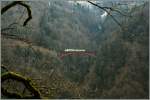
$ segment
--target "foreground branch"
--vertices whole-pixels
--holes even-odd
[[[1,9],[1,14],[3,14],[8,10],[13,7],[17,5],[17,4],[22,6],[26,8],[28,13],[28,17],[24,22],[23,26],[26,26],[28,22],[32,19],[32,16],[30,6],[26,4],[21,1],[15,1],[7,5]]]
[[[23,76],[20,75],[12,72],[9,72],[2,74],[1,79],[1,83],[2,83],[7,80],[11,79],[19,82],[22,82],[25,86],[33,95],[34,96],[22,96],[22,95],[17,93],[13,93],[2,87],[2,88],[1,91],[2,89],[2,94],[11,98],[31,98],[29,99],[33,98],[36,99],[40,99],[41,97],[40,93],[32,84],[31,80],[28,79],[23,77]]]
[[[132,17],[127,15],[126,15],[121,12],[118,10],[114,9],[110,7],[102,7],[90,1],[86,1],[93,5],[101,9],[106,12],[107,12],[107,13],[117,24],[117,26],[118,24],[123,31],[124,29],[120,23],[110,12],[111,11],[115,11],[124,16]],[[108,11],[109,8],[110,11]]]

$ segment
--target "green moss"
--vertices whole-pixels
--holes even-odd
[[[41,98],[41,94],[40,93],[32,84],[33,84],[31,80],[31,79],[26,78],[20,75],[13,72],[8,72],[3,74],[2,74],[1,78],[1,82],[3,82],[9,79],[11,79],[17,81],[22,82],[25,86],[33,95],[32,97],[24,97],[21,95],[17,93],[11,93],[3,88],[2,89],[2,93],[7,96],[11,98],[37,98],[37,99]]]

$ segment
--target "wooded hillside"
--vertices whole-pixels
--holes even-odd
[[[59,99],[57,98],[69,99],[73,98],[90,99],[105,99],[103,98],[112,99],[145,99],[149,98],[149,2],[147,1],[134,0],[128,2],[125,0],[118,1],[114,0],[81,1],[49,0],[51,1],[44,0],[42,1],[24,1],[20,3],[28,5],[31,11],[32,17],[24,26],[24,23],[28,17],[28,13],[26,8],[18,4],[7,10],[5,13],[1,14],[1,64],[5,66],[8,71],[16,73],[31,80],[33,85],[39,92],[42,98]],[[59,58],[58,54],[68,48],[79,49],[84,49],[87,51],[92,51],[96,52],[96,58],[88,55],[72,55],[66,56],[62,59]],[[9,80],[2,83],[2,86],[12,93],[27,95],[31,95],[32,91],[24,91],[23,86],[21,85],[15,86],[15,82],[9,79]],[[1,9],[12,3],[14,1],[1,1]],[[2,94],[2,98],[9,98],[6,94]],[[1,67],[2,71],[2,75],[6,73]],[[22,89],[24,92],[18,92]]]

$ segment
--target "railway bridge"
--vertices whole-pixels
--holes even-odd
[[[83,49],[65,49],[65,50],[59,53],[58,56],[61,60],[62,59],[66,56],[73,55],[84,55],[82,56],[86,55],[94,57],[96,57],[96,52],[94,51],[87,51]]]

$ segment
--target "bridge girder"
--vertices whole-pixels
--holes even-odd
[[[66,56],[71,55],[83,55],[94,56],[95,57],[96,56],[96,52],[85,51],[75,52],[73,51],[67,52],[63,51],[65,52],[60,52],[58,56],[58,57],[62,59]]]

